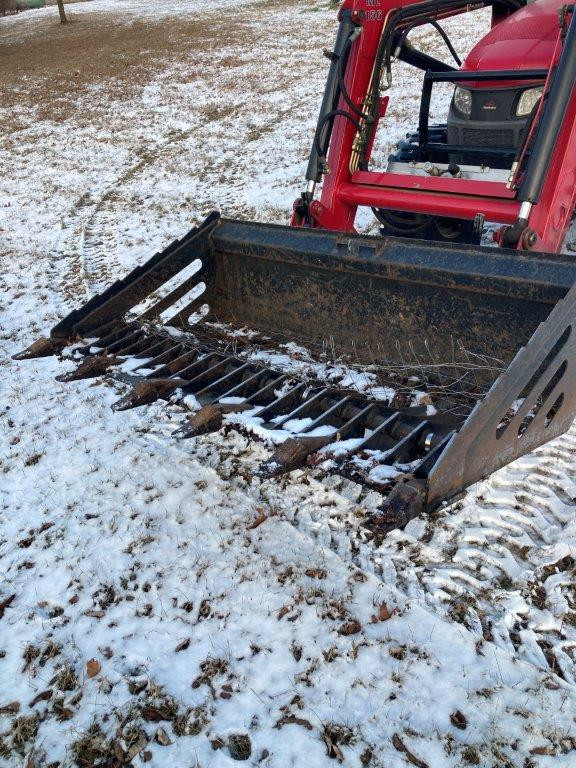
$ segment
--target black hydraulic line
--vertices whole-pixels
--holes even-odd
[[[403,47],[410,32],[417,26],[423,26],[427,24],[432,25],[440,35],[453,58],[459,67],[461,66],[462,62],[452,44],[448,36],[444,30],[436,20],[429,17],[423,17],[416,20],[403,30],[403,31],[396,49]]]
[[[534,143],[523,180],[519,188],[518,197],[520,201],[534,204],[539,202],[543,186],[547,176],[551,158],[573,94],[576,82],[576,14],[573,13],[570,25],[565,39],[562,53],[539,123]]]
[[[327,116],[337,108],[340,95],[339,79],[338,75],[339,67],[344,67],[347,59],[347,53],[349,46],[348,41],[357,27],[351,20],[350,11],[342,12],[341,19],[331,59],[331,63],[318,119],[316,131],[309,159],[306,175],[307,181],[318,182],[322,179],[322,165],[320,157],[325,155],[330,141],[332,124]]]
[[[352,100],[347,90],[344,79],[345,73],[345,65],[347,62],[347,57],[346,55],[353,41],[353,37],[349,37],[345,44],[343,52],[338,62],[337,72],[340,91],[342,97],[351,110],[361,119],[369,121],[373,119],[370,114],[365,114]]]
[[[408,40],[403,45],[397,58],[401,61],[423,71],[432,70],[439,72],[444,72],[457,71],[454,67],[431,56],[413,47]]]
[[[335,117],[341,116],[353,123],[357,131],[361,131],[361,124],[349,113],[344,110],[336,109],[327,114],[319,121],[315,136],[314,144],[319,160],[319,165],[324,165],[325,161],[325,150],[321,143],[321,134],[325,124],[329,122],[332,123]]]
[[[392,48],[394,41],[394,33],[401,22],[411,17],[418,18],[418,16],[428,16],[451,10],[455,12],[461,9],[467,9],[466,5],[460,1],[450,0],[436,0],[432,2],[424,0],[424,2],[402,8],[391,14],[382,35],[378,48],[375,60],[375,72],[382,73],[385,66],[387,77],[391,78],[391,64]],[[372,86],[371,107],[375,118],[378,105],[378,98],[380,86],[380,77],[374,77]],[[498,5],[509,8],[513,12],[525,6],[524,0],[498,0]],[[485,0],[477,5],[480,7],[487,7],[495,4],[495,0]]]

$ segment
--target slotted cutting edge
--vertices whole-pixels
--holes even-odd
[[[378,536],[433,508],[507,463],[567,430],[576,412],[576,263],[564,256],[529,252],[521,256],[503,249],[396,240],[227,220],[213,214],[202,224],[63,319],[46,339],[40,339],[15,357],[22,359],[58,354],[80,358],[79,367],[58,377],[62,381],[106,375],[133,383],[130,391],[113,406],[118,411],[174,397],[177,390],[196,398],[201,407],[174,434],[180,438],[194,438],[230,423],[284,440],[256,472],[261,478],[277,476],[307,465],[347,475],[382,492],[386,499],[369,523]],[[296,340],[313,351],[324,348],[328,338],[345,360],[348,353],[358,362],[403,365],[421,349],[425,359],[451,360],[442,370],[443,384],[455,368],[453,391],[466,394],[466,409],[454,411],[437,398],[435,414],[422,407],[399,407],[347,389],[305,382],[295,373],[277,370],[236,349],[246,334],[242,329],[251,329],[250,346],[270,348],[278,339]],[[501,359],[503,368],[476,365],[468,378],[470,359]],[[394,467],[394,472],[378,471],[381,466]]]

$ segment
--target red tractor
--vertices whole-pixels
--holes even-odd
[[[216,213],[68,316],[16,358],[58,354],[81,365],[59,377],[62,382],[109,374],[135,385],[115,406],[118,411],[191,393],[202,406],[176,433],[192,439],[220,428],[233,412],[246,430],[269,428],[286,439],[253,476],[267,479],[306,465],[345,475],[383,492],[383,504],[366,524],[379,535],[432,508],[507,463],[568,430],[576,412],[576,262],[560,252],[574,208],[576,191],[576,22],[573,5],[558,6],[551,0],[482,0],[472,5],[462,0],[345,0],[339,12],[339,27],[307,171],[307,189],[295,203],[291,227],[223,219]],[[369,365],[379,373],[385,397],[318,379],[311,382],[252,355],[258,344],[264,350],[291,339],[307,346],[312,357]],[[384,171],[369,167],[376,132],[386,118],[397,59],[424,72],[418,129],[399,145]],[[469,54],[462,67],[441,23],[445,18],[488,7],[492,9],[492,30]],[[457,66],[436,59],[411,44],[410,33],[425,24],[440,33]],[[455,87],[446,125],[428,125],[432,90],[440,82]],[[371,207],[380,222],[384,238],[354,233],[358,206]],[[497,248],[479,245],[485,220],[496,224]]]
[[[487,5],[464,6],[452,0],[397,5],[393,0],[346,0],[340,11],[340,27],[307,173],[308,188],[296,205],[292,224],[352,231],[357,207],[369,205],[381,222],[383,234],[478,243],[484,220],[504,224],[497,233],[498,243],[509,247],[557,252],[562,246],[576,201],[576,100],[570,98],[576,71],[576,53],[572,36],[566,37],[573,6],[560,7],[554,0],[539,0],[527,6],[520,0],[493,3],[491,31],[475,46],[462,64],[440,23],[440,19]],[[385,173],[368,170],[375,134],[389,107],[385,92],[393,81],[396,58],[424,71],[418,131],[400,144]],[[410,45],[410,31],[427,23],[442,35],[456,67],[435,59]],[[433,85],[444,82],[456,84],[446,126],[428,126],[428,116]],[[315,187],[323,179],[321,199],[313,200]]]

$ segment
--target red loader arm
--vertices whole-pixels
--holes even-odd
[[[416,50],[406,42],[410,29],[427,23],[437,27],[439,20],[491,5],[493,26],[524,5],[513,0],[495,4],[489,0],[471,6],[455,0],[398,4],[389,0],[346,0],[339,12],[339,28],[306,176],[309,185],[295,205],[292,225],[318,227],[352,232],[358,206],[472,220],[487,220],[505,225],[498,235],[501,246],[556,252],[560,251],[576,200],[576,25],[570,5],[559,18],[556,50],[549,70],[521,70],[465,73]],[[377,172],[369,169],[370,154],[379,122],[385,117],[389,99],[381,95],[392,82],[392,64],[396,57],[425,71],[419,126],[420,142],[425,156],[430,96],[434,82],[458,82],[483,79],[493,83],[509,79],[544,82],[544,96],[507,180],[467,180],[443,175],[417,176],[395,172]],[[314,199],[315,188],[322,181],[321,198]]]

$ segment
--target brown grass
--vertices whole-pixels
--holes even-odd
[[[202,76],[201,68],[194,65],[194,48],[217,50],[221,47],[246,44],[249,38],[250,25],[236,22],[232,25],[210,18],[198,18],[115,22],[111,15],[86,12],[74,12],[70,25],[62,26],[53,18],[42,18],[32,36],[14,41],[0,39],[0,66],[3,87],[0,91],[0,108],[11,109],[20,106],[37,107],[36,119],[66,119],[71,101],[91,90],[105,85],[107,98],[130,98],[136,90],[150,82],[159,70],[171,64],[180,65],[188,80]]]

